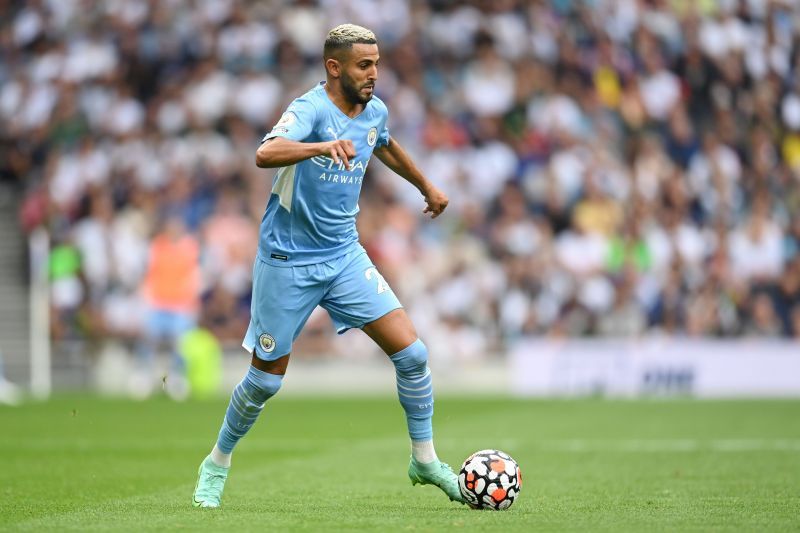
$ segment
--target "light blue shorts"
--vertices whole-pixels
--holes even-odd
[[[168,340],[172,342],[177,342],[183,334],[194,328],[196,324],[194,317],[189,313],[164,310],[152,309],[147,314],[145,325],[145,334],[148,339],[154,341],[159,341]]]
[[[351,251],[344,255],[326,262],[302,266],[277,266],[269,264],[257,258],[254,267],[250,324],[241,346],[263,360],[271,361],[290,353],[294,342],[317,304],[327,310],[339,334],[351,328],[359,328],[402,306],[363,248],[359,245]]]

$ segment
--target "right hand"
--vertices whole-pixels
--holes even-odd
[[[347,170],[350,170],[350,159],[355,157],[356,154],[354,146],[352,141],[344,139],[338,140],[339,139],[323,143],[323,153],[330,156],[336,164],[343,162]]]

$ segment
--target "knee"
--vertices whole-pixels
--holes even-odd
[[[399,373],[423,373],[427,367],[428,357],[428,350],[424,343],[419,338],[416,341],[401,351],[391,357],[391,359]]]
[[[281,387],[283,375],[279,375],[268,373],[251,366],[246,377],[246,379],[251,388],[258,396],[257,401],[264,401],[277,393]]]

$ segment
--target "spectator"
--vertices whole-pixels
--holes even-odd
[[[664,332],[694,335],[796,334],[800,191],[800,40],[791,2],[726,2],[521,2],[379,2],[381,9],[364,10],[357,0],[305,1],[278,9],[239,0],[201,3],[174,2],[101,2],[89,10],[74,2],[3,3],[0,9],[0,41],[0,179],[13,181],[27,191],[20,215],[28,231],[43,224],[52,234],[53,328],[56,338],[86,339],[99,331],[116,339],[153,338],[140,309],[155,311],[173,298],[158,291],[182,288],[181,304],[166,310],[187,327],[201,311],[225,344],[239,344],[238,324],[246,310],[255,232],[270,190],[270,176],[252,165],[253,150],[287,103],[285,97],[318,83],[321,39],[335,17],[375,27],[383,56],[377,91],[393,111],[388,127],[452,199],[441,225],[422,224],[417,192],[372,161],[363,185],[364,207],[358,227],[379,268],[428,330],[461,335],[473,345],[500,352],[522,334],[584,335]],[[153,223],[166,213],[176,213],[186,227],[182,246],[187,285],[164,286],[146,258]],[[333,345],[321,318],[317,348]]]
[[[172,355],[172,371],[166,383],[168,393],[177,398],[184,398],[188,391],[183,373],[184,367],[179,348],[181,337],[196,326],[199,303],[201,276],[199,261],[199,246],[195,238],[187,232],[181,219],[173,216],[165,220],[162,228],[152,241],[149,250],[149,261],[142,288],[147,308],[144,332],[139,348],[142,366],[142,374],[138,375],[132,384],[132,393],[145,397],[152,391],[154,366],[154,350],[159,342],[168,342]]]

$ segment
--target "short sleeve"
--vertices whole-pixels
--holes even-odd
[[[281,137],[295,141],[303,141],[311,134],[316,117],[316,107],[306,98],[302,97],[293,101],[269,133],[264,136],[262,143],[274,137]]]
[[[384,121],[377,140],[376,147],[387,146],[390,141],[390,135],[389,130],[387,126],[388,118],[388,111]]]

